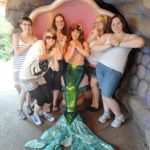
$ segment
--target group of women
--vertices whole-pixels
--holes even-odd
[[[36,100],[33,113],[31,116],[32,121],[37,125],[41,125],[42,123],[40,115],[45,119],[49,121],[54,121],[54,116],[50,112],[50,107],[52,104],[54,112],[58,110],[58,97],[61,90],[61,78],[63,77],[65,85],[64,96],[65,94],[66,108],[64,114],[64,118],[61,118],[56,125],[59,130],[55,131],[53,128],[49,129],[48,133],[54,136],[53,132],[65,132],[66,133],[61,133],[59,139],[52,138],[59,141],[55,146],[59,143],[66,134],[70,134],[72,129],[68,129],[71,124],[73,127],[75,121],[81,121],[77,114],[77,102],[79,94],[79,85],[84,75],[85,65],[88,72],[92,95],[92,102],[91,107],[97,109],[99,108],[99,103],[100,91],[101,91],[104,113],[99,118],[99,123],[104,123],[111,118],[111,111],[115,116],[115,118],[111,124],[111,126],[117,128],[125,121],[125,119],[116,100],[112,98],[114,92],[123,73],[127,61],[128,55],[132,48],[139,48],[143,46],[144,42],[143,38],[137,35],[128,33],[126,29],[126,24],[123,18],[119,15],[114,15],[108,23],[108,17],[104,15],[97,16],[94,21],[93,27],[86,41],[83,28],[79,24],[75,23],[68,28],[68,33],[65,19],[62,14],[58,14],[54,17],[53,28],[47,29],[43,36],[42,40],[37,40],[32,34],[32,21],[26,17],[22,19],[20,26],[22,29],[21,33],[13,35],[13,44],[15,52],[14,61],[15,70],[14,71],[14,75],[17,87],[21,86],[20,95],[20,99],[17,114],[20,119],[25,119],[25,115],[23,111],[23,104],[26,98],[28,102],[28,109],[30,114],[31,109],[29,103],[31,96]],[[25,146],[39,149],[37,141],[31,141]],[[86,128],[83,134],[92,135],[89,143],[93,143],[93,139],[95,136]],[[76,134],[75,142],[81,138],[87,142],[87,139],[78,133],[78,138]],[[66,126],[67,132],[64,131],[65,125],[62,128],[62,124],[65,119],[68,126]],[[47,140],[48,136],[44,134],[43,140]],[[110,150],[114,148],[107,146],[105,148]],[[99,143],[98,138],[95,142]],[[48,146],[52,148],[54,146],[50,145]],[[87,147],[83,143],[83,147]],[[44,144],[43,147],[47,145]]]

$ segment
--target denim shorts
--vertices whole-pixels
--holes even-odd
[[[102,96],[109,98],[111,98],[113,95],[119,82],[122,75],[122,73],[108,67],[100,63],[97,63],[96,68],[96,75],[99,85],[99,86],[101,90]]]

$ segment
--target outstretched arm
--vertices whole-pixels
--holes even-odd
[[[108,39],[109,34],[105,34],[101,36],[96,42],[92,43],[89,45],[93,52],[97,52],[106,50],[112,47],[112,44],[110,43],[106,43],[107,37]]]
[[[130,36],[129,34],[128,40],[124,41],[121,41],[118,46],[120,47],[133,48],[139,48],[143,47],[145,43],[144,38],[143,38],[140,36],[134,35],[136,34],[131,34]]]
[[[93,6],[93,9],[98,11],[101,15],[106,15],[111,17],[114,16],[114,13],[111,12],[101,8],[96,4],[97,3],[93,1],[95,0],[81,0],[86,3],[88,3],[92,8]]]

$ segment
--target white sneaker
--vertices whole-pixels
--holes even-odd
[[[31,114],[31,118],[34,123],[34,124],[39,125],[43,124],[42,123],[40,118],[39,115],[35,114],[33,114],[32,116]]]
[[[120,127],[123,122],[125,122],[125,116],[123,115],[118,116],[120,117],[115,117],[114,121],[111,123],[111,126],[115,128],[116,128]]]
[[[102,123],[105,123],[108,119],[112,118],[111,117],[110,113],[104,112],[102,116],[100,117],[99,117],[98,121]]]
[[[55,120],[54,116],[52,114],[48,113],[43,113],[43,116],[45,120],[50,121],[50,122]]]

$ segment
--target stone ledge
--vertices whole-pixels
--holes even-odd
[[[150,137],[150,111],[138,97],[134,96],[129,96],[128,100],[129,104],[130,108],[131,107],[133,115],[134,120],[136,121],[142,131],[144,135],[145,140],[147,148],[150,149],[150,139],[149,141]]]

